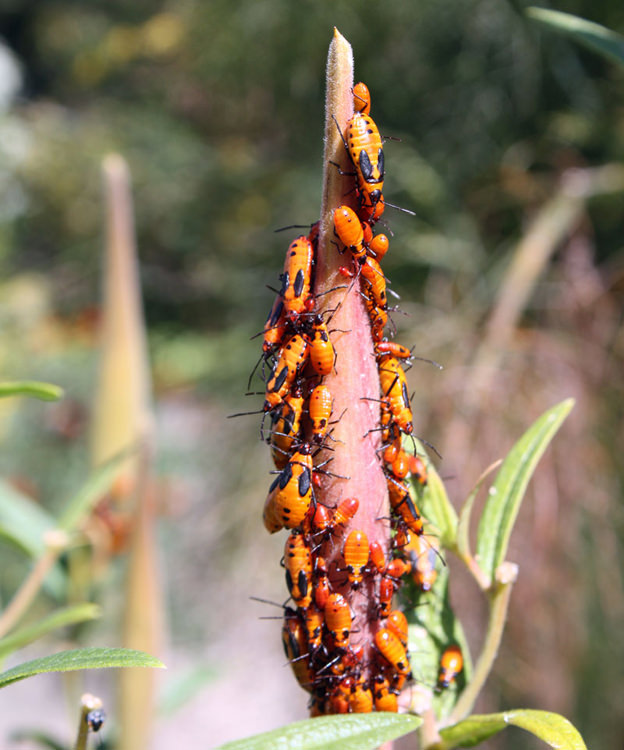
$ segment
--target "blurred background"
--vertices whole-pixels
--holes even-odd
[[[371,88],[374,116],[382,133],[401,140],[386,143],[386,200],[415,211],[416,217],[385,211],[393,237],[384,268],[402,302],[394,317],[398,340],[445,365],[442,373],[420,362],[409,373],[418,433],[437,446],[444,458],[436,463],[457,508],[487,464],[502,456],[539,414],[570,395],[578,402],[542,462],[522,508],[509,556],[521,566],[503,646],[479,712],[522,706],[557,711],[575,722],[590,747],[622,747],[624,719],[618,694],[624,674],[623,487],[624,336],[622,310],[624,287],[624,74],[613,65],[526,21],[520,3],[496,0],[264,1],[3,0],[0,6],[0,355],[3,379],[35,378],[63,385],[67,397],[56,405],[14,401],[2,407],[0,469],[16,485],[44,506],[57,509],[88,473],[88,441],[96,368],[104,219],[101,160],[111,150],[124,155],[132,174],[141,280],[154,388],[159,549],[169,637],[154,747],[211,746],[306,716],[306,699],[284,664],[277,621],[258,618],[280,613],[249,599],[251,594],[282,603],[287,592],[279,564],[284,538],[266,535],[260,517],[272,464],[259,438],[259,416],[227,420],[229,413],[261,408],[261,397],[243,396],[261,346],[250,339],[264,324],[289,238],[274,229],[317,220],[320,202],[325,60],[334,25],[354,46],[356,76]],[[74,722],[58,695],[56,676],[32,679],[3,692],[2,736],[24,729],[40,729],[67,742]],[[83,642],[115,645],[120,603],[114,587],[120,560],[99,583],[105,617],[82,634]],[[555,7],[624,31],[624,5],[614,0],[562,0]],[[485,620],[471,588],[458,571],[452,596],[476,654]],[[6,599],[28,566],[20,556],[0,546],[1,594]],[[527,747],[528,735],[512,730],[488,742],[491,748]],[[87,686],[112,704],[112,689],[101,674],[86,677]]]

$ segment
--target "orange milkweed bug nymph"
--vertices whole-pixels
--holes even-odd
[[[295,387],[285,398],[278,413],[274,416],[270,438],[271,453],[276,469],[283,469],[287,463],[289,454],[300,434],[301,424],[301,417],[305,400],[300,387]]]
[[[407,555],[411,562],[411,572],[412,578],[415,584],[421,591],[426,592],[431,589],[437,577],[436,562],[439,555],[439,542],[434,536],[414,535],[402,548],[404,554]]]
[[[316,373],[322,376],[330,374],[334,366],[335,356],[335,351],[329,336],[329,332],[325,323],[321,315],[316,315],[313,320],[311,326],[311,331],[308,337],[309,345],[309,358],[312,366]]]
[[[345,541],[343,549],[343,557],[345,562],[348,579],[352,589],[357,590],[362,583],[364,572],[369,560],[369,545],[368,538],[364,531],[356,530],[350,532]]]
[[[416,481],[422,486],[426,486],[428,481],[428,473],[426,465],[422,459],[418,455],[414,454],[409,457],[408,462],[410,472]]]
[[[343,596],[338,593],[331,593],[325,606],[325,623],[328,631],[332,638],[334,647],[338,649],[346,649],[348,646],[352,623],[352,618],[349,605]]]
[[[314,601],[319,610],[324,610],[329,597],[332,592],[331,585],[329,580],[327,564],[325,558],[317,556],[314,562],[314,576],[313,593]]]
[[[306,543],[305,539],[302,535],[292,532],[286,542],[284,552],[284,565],[286,569],[286,582],[290,595],[298,608],[305,609],[309,606],[312,600],[312,556],[310,547]]]
[[[348,206],[342,205],[334,210],[334,229],[336,234],[342,243],[351,253],[354,259],[359,263],[363,263],[366,258],[366,250],[364,246],[364,234],[362,224],[354,211]]]
[[[267,503],[271,503],[273,509],[270,512],[265,504],[265,525],[271,533],[273,533],[267,524],[267,520],[282,524],[282,526],[291,529],[297,528],[303,521],[311,505],[313,497],[312,490],[312,458],[309,445],[303,444],[299,450],[293,454],[270,488]]]
[[[361,266],[361,273],[367,283],[364,285],[370,293],[376,307],[383,310],[387,310],[386,279],[377,260],[373,258],[366,258],[364,263]]]
[[[281,275],[282,286],[280,291],[287,317],[295,318],[305,311],[310,292],[312,281],[312,272],[314,260],[314,253],[313,244],[307,236],[301,235],[292,242],[287,251],[283,271]]]
[[[412,351],[403,345],[396,342],[388,341],[382,341],[375,344],[375,353],[379,356],[389,355],[397,359],[410,359],[412,356]]]
[[[349,697],[349,708],[352,713],[370,713],[373,708],[373,695],[367,683],[361,678],[351,686],[351,693]]]
[[[363,114],[370,114],[371,98],[368,87],[362,82],[358,82],[353,88],[353,102],[355,111],[360,112]]]
[[[399,639],[404,648],[407,648],[408,642],[408,624],[407,619],[402,611],[394,609],[389,614],[386,623],[386,627],[394,633]]]
[[[424,532],[424,527],[421,516],[416,505],[413,501],[408,486],[388,476],[387,480],[391,508],[399,517],[411,532],[417,535],[422,535]]]
[[[379,369],[380,383],[383,397],[388,399],[388,403],[393,417],[401,430],[407,434],[411,434],[413,430],[413,418],[405,373],[398,360],[390,355],[382,355],[379,362]]]
[[[267,383],[265,399],[264,410],[268,411],[282,403],[298,374],[306,362],[309,354],[307,338],[297,332],[282,346],[271,377]]]
[[[391,606],[395,588],[394,583],[390,578],[382,577],[379,584],[379,616],[382,618],[387,618],[391,610]]]
[[[322,610],[313,603],[305,609],[305,623],[308,636],[308,641],[309,647],[312,652],[318,651],[322,646],[322,632],[324,621],[324,615]]]
[[[315,387],[310,395],[309,404],[309,415],[312,425],[312,441],[318,444],[322,443],[326,436],[332,411],[333,399],[332,395],[328,387],[323,385],[319,385]]]
[[[305,625],[301,621],[298,616],[286,613],[282,629],[282,641],[285,653],[299,685],[308,692],[312,692],[314,680],[314,673],[309,665],[309,652]]]
[[[392,631],[387,628],[382,628],[375,634],[375,645],[384,658],[393,668],[399,674],[411,679],[411,670],[406,650],[397,636]]]
[[[397,696],[390,688],[389,681],[381,674],[377,674],[374,679],[373,686],[373,693],[375,709],[379,711],[398,712],[398,701]]]
[[[440,660],[440,667],[437,685],[438,689],[444,689],[450,686],[457,676],[463,670],[463,656],[461,650],[458,645],[454,644],[445,649]]]
[[[389,248],[389,241],[386,235],[382,233],[376,235],[367,243],[368,245],[369,254],[371,255],[379,262],[383,259]]]
[[[364,205],[376,206],[382,196],[384,177],[384,156],[382,140],[377,127],[370,114],[356,112],[346,125],[344,140],[348,152],[355,167],[359,191],[361,195],[360,202]]]

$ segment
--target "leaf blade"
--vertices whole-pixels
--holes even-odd
[[[512,529],[529,481],[543,453],[574,405],[574,399],[568,399],[553,407],[540,416],[516,443],[504,460],[488,496],[478,528],[476,558],[479,565],[485,574],[493,581],[496,569],[504,561]]]
[[[285,727],[241,740],[226,743],[215,750],[368,750],[372,750],[384,742],[395,739],[415,730],[421,725],[423,719],[407,714],[402,715],[380,712],[368,714],[358,714],[322,717],[296,722]]]
[[[62,388],[53,384],[35,381],[8,381],[0,383],[0,398],[15,396],[28,396],[45,401],[57,401],[63,397],[64,393]]]
[[[471,747],[481,742],[509,726],[515,726],[524,729],[558,750],[586,750],[586,746],[580,734],[570,722],[560,715],[545,711],[522,709],[516,709],[500,713],[484,715],[474,715],[450,727],[443,728],[440,732],[446,750],[451,750],[456,747]]]
[[[93,647],[66,651],[25,662],[0,674],[0,688],[29,677],[44,673],[70,671],[88,669],[122,667],[142,667],[165,668],[161,661],[148,654],[130,649]]]
[[[97,618],[101,615],[101,609],[97,604],[83,603],[77,605],[60,609],[32,625],[22,628],[11,635],[0,639],[0,659],[4,659],[9,654],[16,650],[25,646],[53,630],[69,624],[74,624]]]
[[[601,25],[568,13],[535,7],[528,7],[525,14],[532,20],[544,26],[570,38],[589,49],[618,64],[624,66],[624,37]]]

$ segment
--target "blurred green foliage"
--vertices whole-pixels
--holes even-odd
[[[295,4],[287,0],[69,1],[4,0],[0,7],[1,40],[18,65],[22,81],[13,98],[0,99],[0,276],[1,365],[6,377],[35,377],[60,383],[73,398],[56,411],[29,404],[1,466],[21,479],[43,476],[51,460],[64,470],[47,474],[43,497],[59,497],[85,468],[84,444],[68,455],[64,445],[83,432],[92,380],[94,301],[98,299],[103,224],[99,161],[110,149],[123,153],[132,170],[146,315],[149,324],[157,389],[193,387],[211,406],[237,402],[260,347],[248,338],[263,325],[281,265],[290,233],[272,234],[276,227],[314,222],[319,208],[325,58],[333,25],[353,44],[357,76],[368,84],[381,133],[402,139],[387,144],[386,199],[416,211],[416,219],[386,211],[396,237],[384,266],[413,321],[395,317],[424,353],[465,367],[513,248],[531,216],[551,195],[563,170],[620,161],[624,144],[624,75],[615,66],[528,22],[518,1],[489,0],[304,0]],[[595,197],[589,203],[583,234],[590,268],[584,278],[604,284],[599,328],[591,327],[580,289],[568,296],[556,286],[577,278],[572,254],[554,270],[523,320],[524,345],[534,331],[532,359],[520,346],[512,364],[525,366],[512,391],[515,414],[499,429],[515,435],[530,422],[523,411],[530,395],[543,394],[534,416],[565,396],[581,396],[578,419],[586,418],[570,451],[596,439],[578,460],[569,452],[561,459],[577,467],[587,461],[586,483],[567,487],[560,474],[564,527],[541,539],[563,538],[556,550],[582,585],[583,601],[560,606],[592,644],[578,640],[544,668],[560,688],[554,709],[572,718],[592,747],[621,741],[624,727],[612,700],[621,681],[621,595],[616,605],[595,582],[608,575],[609,592],[621,582],[623,524],[613,501],[573,510],[564,502],[586,503],[597,473],[603,483],[596,496],[623,495],[624,478],[617,450],[624,400],[618,367],[624,354],[617,306],[621,306],[624,226],[621,194]],[[260,526],[244,505],[227,504],[232,496],[263,495],[252,479],[260,448],[240,448],[247,471],[213,477],[215,497],[205,544],[229,575],[236,543]],[[258,428],[236,425],[224,443],[220,410],[209,433],[198,439],[197,465],[227,462],[229,448]],[[571,0],[556,7],[618,30],[624,29],[624,5],[614,0]],[[487,710],[531,703],[530,686],[542,677],[513,670],[522,656],[506,656],[517,679],[492,696]],[[440,430],[456,391],[424,404],[435,385],[421,372],[425,393],[417,397],[426,427]],[[202,551],[174,576],[190,575],[192,583],[205,584]],[[535,642],[522,642],[530,631],[511,624],[519,654],[530,654]],[[617,545],[595,541],[597,522],[601,533],[617,533]],[[568,578],[537,571],[566,590]],[[474,477],[500,452],[475,462]],[[552,338],[542,340],[555,331],[557,366],[551,366]],[[175,587],[174,602],[184,611],[183,587]],[[164,463],[182,447],[170,439]],[[508,748],[525,741],[510,733],[503,741]],[[570,548],[571,527],[585,531]],[[476,444],[485,454],[488,438],[479,433]],[[202,611],[208,626],[216,629],[212,611]],[[600,361],[601,373],[582,369]],[[184,539],[169,541],[181,553]]]

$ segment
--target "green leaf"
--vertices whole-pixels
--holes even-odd
[[[122,467],[123,460],[127,458],[129,451],[124,450],[94,470],[80,489],[69,502],[57,523],[58,528],[68,533],[75,530],[92,509],[111,489]]]
[[[535,7],[528,7],[526,11],[527,17],[561,34],[569,37],[589,49],[620,65],[624,65],[624,37],[603,26],[579,17],[562,12]]]
[[[502,463],[501,459],[492,464],[482,473],[461,509],[457,529],[457,551],[460,556],[467,558],[471,556],[469,535],[472,507],[477,496],[485,480],[490,474],[495,469]]]
[[[56,401],[63,397],[64,393],[63,389],[58,386],[47,383],[32,381],[18,381],[14,382],[0,382],[0,398],[11,396],[29,396],[46,401]]]
[[[419,498],[418,505],[424,517],[436,527],[440,537],[440,544],[444,547],[451,548],[455,546],[456,534],[458,518],[457,514],[450,501],[443,483],[436,470],[420,444],[418,444],[418,452],[424,459],[427,466],[428,480],[426,487],[422,488],[412,480],[412,486]]]
[[[154,667],[165,668],[161,661],[150,655],[143,652],[130,649],[118,648],[102,648],[95,647],[65,651],[52,655],[26,662],[0,674],[0,688],[4,687],[17,681],[42,673],[59,672],[99,668],[126,667]]]
[[[568,399],[555,406],[542,415],[515,444],[505,459],[490,490],[478,528],[476,559],[483,572],[493,581],[497,567],[505,560],[510,535],[529,481],[538,463],[546,448],[574,405],[574,399]]]
[[[408,714],[402,715],[380,712],[376,713],[319,717],[294,723],[282,728],[244,739],[224,744],[215,750],[368,750],[372,750],[384,742],[392,740],[414,731],[422,724],[422,719]]]
[[[91,603],[85,603],[60,609],[36,623],[22,628],[11,635],[0,639],[0,659],[4,659],[10,653],[31,643],[51,631],[69,624],[73,624],[97,618],[101,613],[101,607]]]
[[[460,646],[464,659],[464,670],[447,689],[433,694],[433,706],[436,717],[441,720],[450,714],[464,687],[472,676],[472,663],[469,649],[461,623],[452,610],[449,593],[449,568],[440,564],[441,568],[431,591],[426,593],[419,593],[411,579],[406,580],[401,590],[401,599],[409,624],[409,652],[412,671],[419,684],[433,688],[437,682],[441,655],[445,648],[454,643]]]
[[[586,750],[586,746],[580,734],[570,722],[560,715],[544,711],[516,709],[496,714],[482,715],[474,715],[456,725],[442,729],[440,733],[446,750],[458,747],[471,747],[480,743],[510,725],[519,727],[530,732],[557,750]]]
[[[16,547],[33,559],[40,557],[45,551],[44,534],[55,527],[56,523],[54,517],[45,511],[41,506],[25,495],[21,493],[5,481],[0,479],[0,540],[3,539]],[[57,563],[46,577],[44,586],[51,595],[59,600],[65,587],[64,581],[65,574]]]

